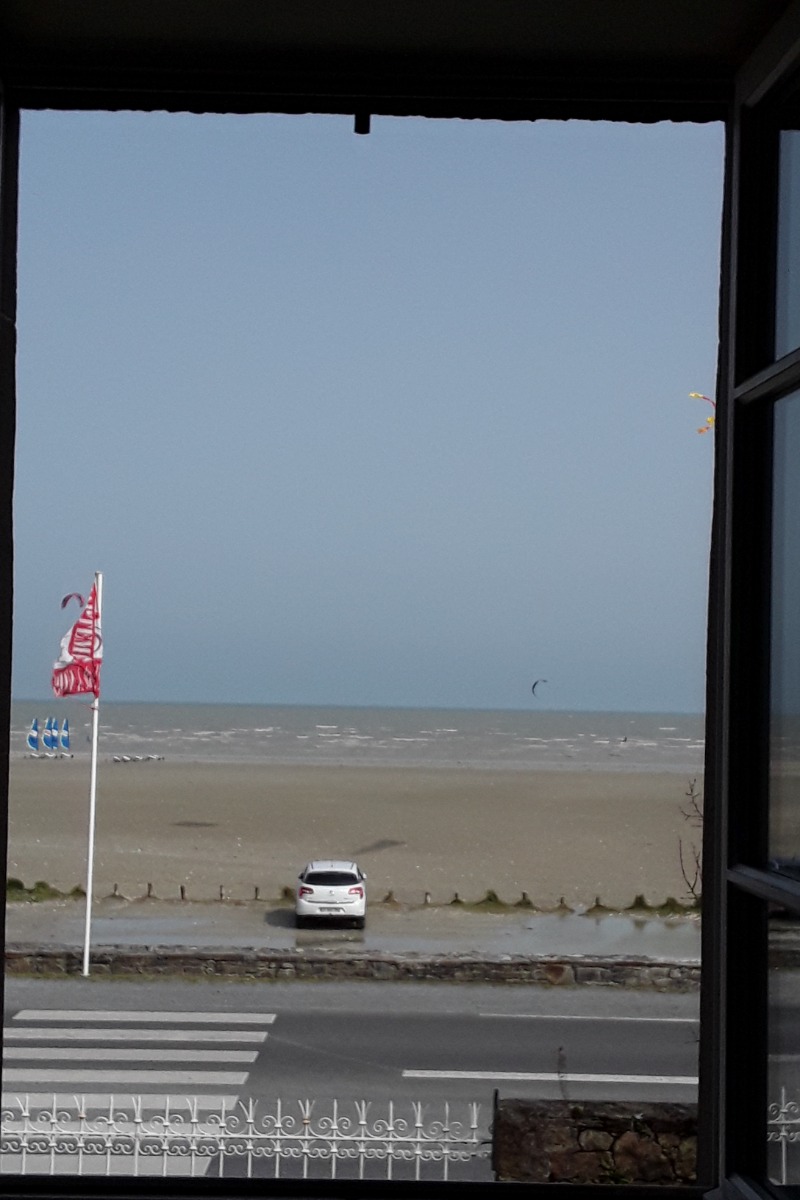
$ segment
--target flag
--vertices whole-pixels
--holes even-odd
[[[100,693],[100,669],[102,658],[102,642],[100,613],[98,608],[97,587],[95,583],[81,615],[62,640],[58,661],[54,664],[52,683],[54,694],[58,697],[91,693],[97,698]]]

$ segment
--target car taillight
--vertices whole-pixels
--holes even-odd
[[[350,895],[355,895],[363,899],[364,890],[362,886],[356,886],[349,888],[348,893]]]
[[[306,895],[312,895],[314,890],[313,888],[309,886],[301,885],[298,890],[298,894],[301,898]]]

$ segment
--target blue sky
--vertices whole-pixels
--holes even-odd
[[[21,164],[19,414],[16,492],[15,697],[44,698],[65,622],[60,596],[89,588],[94,570],[105,572],[105,697],[120,700],[527,707],[533,678],[548,678],[547,707],[699,711],[703,706],[705,615],[713,444],[695,433],[707,411],[687,393],[714,391],[723,130],[717,126],[444,122],[374,119],[370,137],[356,137],[345,118],[25,113]]]

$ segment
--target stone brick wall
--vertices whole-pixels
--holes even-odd
[[[355,980],[479,982],[555,986],[593,985],[668,991],[690,991],[699,988],[700,965],[680,962],[656,963],[646,960],[505,956],[397,954],[375,952],[232,949],[215,947],[104,946],[91,951],[91,973],[95,975],[144,976],[226,977],[247,980]],[[11,974],[38,975],[69,975],[81,973],[82,953],[78,948],[11,945],[6,948],[6,971]]]
[[[686,1185],[696,1182],[697,1114],[695,1105],[604,1102],[533,1101],[506,1099],[498,1101],[493,1124],[493,1167],[498,1180],[528,1182],[558,1182],[580,1184],[615,1184]]]

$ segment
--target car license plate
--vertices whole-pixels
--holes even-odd
[[[321,906],[324,912],[337,914],[341,914],[344,910],[340,907],[327,905],[325,906]]]

